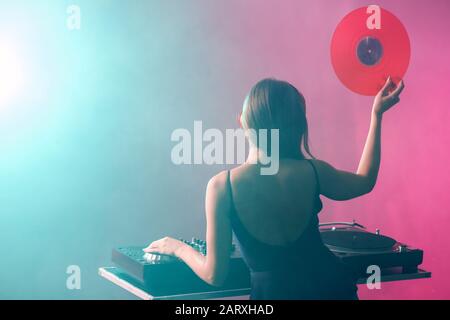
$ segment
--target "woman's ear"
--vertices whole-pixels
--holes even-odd
[[[240,128],[243,128],[241,119],[242,115],[242,113],[238,113],[240,114],[236,117],[238,118],[236,119]]]

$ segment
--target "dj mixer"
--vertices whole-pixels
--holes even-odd
[[[143,284],[149,292],[156,296],[160,296],[176,294],[185,294],[197,292],[209,292],[221,290],[229,290],[246,288],[250,288],[250,275],[247,267],[237,246],[233,245],[230,260],[229,274],[224,284],[220,288],[211,286],[206,283],[196,276],[190,268],[179,259],[169,256],[154,254],[147,254],[143,252],[144,246],[121,247],[113,249],[112,256],[112,261],[131,276]],[[183,241],[201,253],[206,254],[206,242],[194,238],[192,241]]]

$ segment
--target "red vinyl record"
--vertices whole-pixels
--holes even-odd
[[[338,25],[333,36],[331,47],[331,60],[336,75],[345,86],[352,91],[362,95],[373,96],[377,94],[389,76],[396,82],[403,78],[408,68],[411,54],[410,40],[406,30],[400,20],[388,11],[377,6],[370,6],[357,9],[348,14]]]

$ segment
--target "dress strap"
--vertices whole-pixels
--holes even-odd
[[[232,189],[231,182],[231,172],[229,169],[227,172],[227,191],[229,195],[230,199],[231,208],[234,210],[235,209],[234,200]]]
[[[315,177],[316,181],[316,190],[318,195],[320,195],[320,189],[321,191],[320,184],[319,175],[317,169],[313,163],[314,162],[310,159],[307,159],[307,162],[311,165],[314,172]]]

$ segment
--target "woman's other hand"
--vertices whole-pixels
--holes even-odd
[[[181,241],[170,237],[166,237],[159,240],[153,242],[146,248],[143,251],[147,253],[153,253],[172,256],[178,257],[179,252],[183,248],[185,244]]]

